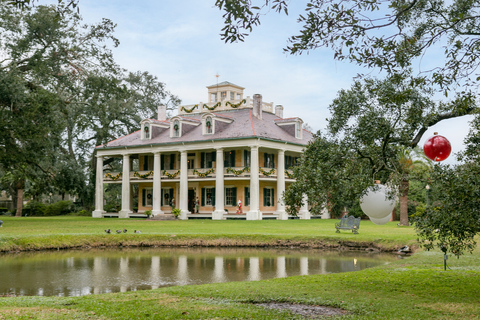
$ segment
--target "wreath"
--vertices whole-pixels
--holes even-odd
[[[207,128],[210,128],[211,127],[211,123],[212,122],[208,121],[206,123]]]
[[[178,124],[175,124],[174,127],[173,127],[175,131],[178,131],[179,127]]]
[[[152,194],[147,194],[147,199],[150,199],[148,200],[152,199]]]
[[[149,127],[147,126],[145,126],[144,130],[147,134],[149,130]]]

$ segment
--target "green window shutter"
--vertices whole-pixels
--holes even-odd
[[[142,206],[145,207],[146,203],[146,190],[144,189],[142,189]]]
[[[200,167],[203,168],[207,167],[205,165],[205,152],[201,152],[201,163]]]
[[[263,204],[265,208],[267,205],[267,191],[265,187],[263,190]]]
[[[201,191],[201,205],[204,206],[205,206],[205,195],[206,191],[205,188],[202,188]]]
[[[216,203],[215,201],[215,197],[216,193],[215,192],[215,188],[212,188],[212,204],[214,207]]]
[[[250,189],[249,187],[245,187],[244,190],[244,206],[249,206],[250,204]]]
[[[230,165],[231,167],[235,167],[235,150],[232,150],[230,156]]]
[[[229,160],[229,155],[227,151],[225,151],[224,154],[224,168],[230,167]]]
[[[146,171],[148,170],[148,164],[149,158],[148,156],[144,156],[143,170]]]
[[[161,206],[165,205],[164,204],[164,191],[165,190],[161,189]]]
[[[272,168],[275,168],[275,155],[273,154],[271,155],[272,163]]]
[[[174,195],[174,189],[172,188],[171,187],[169,191],[170,195],[170,200],[173,199]]]
[[[172,171],[175,167],[175,154],[171,154],[170,157],[170,168]]]
[[[268,153],[264,153],[264,167],[267,167],[267,163]]]
[[[164,166],[165,157],[164,154],[161,154],[161,162],[160,166],[161,170],[164,170],[165,169]]]

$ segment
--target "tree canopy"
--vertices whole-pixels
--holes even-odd
[[[3,54],[0,63],[0,149],[0,165],[3,171],[17,177],[17,191],[28,180],[33,188],[41,184],[61,193],[73,193],[79,195],[85,204],[91,202],[92,196],[94,165],[93,151],[95,147],[138,129],[140,120],[155,114],[159,104],[165,104],[171,111],[180,101],[165,89],[165,84],[146,72],[129,72],[121,68],[114,60],[110,48],[120,44],[114,35],[115,24],[106,18],[94,25],[83,25],[81,17],[69,4],[55,6],[25,6],[19,9],[14,6],[1,6],[0,11],[0,49]]]

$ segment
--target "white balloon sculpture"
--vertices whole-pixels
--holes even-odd
[[[383,185],[379,184],[374,188],[370,187],[366,194],[360,198],[360,206],[362,210],[370,219],[373,223],[381,225],[382,224],[386,224],[390,219],[391,212],[394,208],[395,204],[395,200],[389,198],[389,190]]]

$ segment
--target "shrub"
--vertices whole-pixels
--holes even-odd
[[[73,213],[72,214],[72,215],[77,216],[91,216],[93,212],[85,210],[81,210]]]
[[[4,213],[8,212],[8,208],[0,207],[0,214],[4,214]]]
[[[72,208],[73,204],[72,201],[58,201],[58,202],[48,205],[45,211],[44,215],[47,216],[53,216],[64,215],[69,213],[72,212]]]
[[[145,213],[147,215],[147,219],[148,217],[149,219],[152,214],[152,210],[146,210]]]
[[[23,207],[22,214],[22,215],[35,216],[44,216],[47,209],[47,205],[43,203],[38,201],[33,200],[29,202]]]

